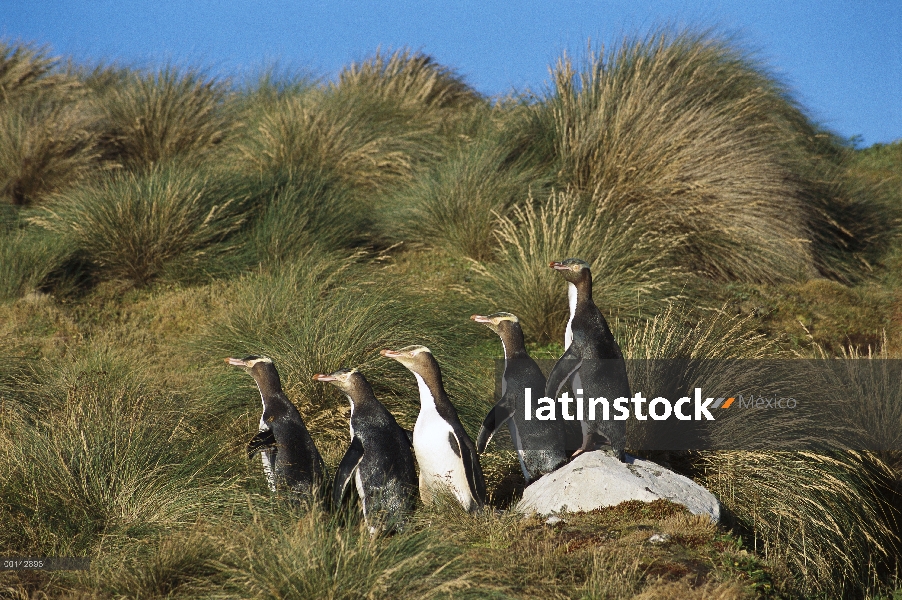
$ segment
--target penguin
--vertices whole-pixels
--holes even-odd
[[[429,349],[423,346],[414,345],[398,350],[382,350],[381,355],[398,361],[414,374],[418,384],[421,407],[413,432],[412,444],[419,468],[419,492],[424,502],[432,502],[437,492],[445,490],[451,493],[468,512],[480,511],[485,503],[485,484],[478,456],[472,441],[464,429],[444,389],[439,365]]]
[[[357,369],[341,369],[330,374],[317,374],[312,377],[315,381],[331,383],[344,393],[350,403],[351,413],[349,421],[351,442],[338,468],[333,485],[332,498],[333,507],[337,509],[341,507],[353,484],[356,488],[365,520],[371,534],[388,533],[401,529],[416,505],[417,479],[410,442],[406,433],[398,424],[393,416],[376,397],[368,381]]]
[[[570,316],[565,331],[565,352],[557,362],[549,376],[546,385],[546,397],[557,398],[562,387],[572,378],[572,390],[579,395],[581,389],[583,398],[606,397],[611,404],[617,398],[631,396],[624,358],[621,350],[609,328],[608,324],[592,299],[592,279],[590,265],[581,259],[569,258],[562,261],[553,261],[548,265],[554,269],[567,281]],[[626,427],[625,421],[597,419],[591,421],[583,419],[583,444],[573,455],[598,448],[604,439],[611,445],[615,454],[622,462],[625,458]]]
[[[270,490],[274,492],[282,485],[291,491],[293,501],[321,499],[325,468],[324,462],[311,437],[298,410],[288,399],[282,389],[278,373],[271,359],[264,356],[248,356],[242,359],[225,357],[225,362],[231,365],[244,368],[254,379],[260,392],[263,408],[258,432],[247,446],[248,458],[260,451],[264,470]]]
[[[526,388],[530,388],[534,399],[544,392],[546,381],[539,367],[526,351],[522,330],[517,316],[506,312],[499,312],[488,316],[472,315],[471,320],[485,325],[500,337],[504,351],[505,365],[502,380],[501,398],[489,412],[480,429],[476,444],[477,452],[482,453],[495,433],[506,422],[516,449],[523,474],[527,485],[544,474],[550,473],[566,463],[568,457],[565,447],[565,421],[559,419],[547,421],[533,419],[526,421],[524,410],[516,410],[523,405]]]

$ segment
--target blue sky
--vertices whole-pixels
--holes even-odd
[[[210,72],[227,76],[245,74],[277,60],[282,67],[333,77],[346,63],[364,58],[378,48],[410,47],[433,55],[438,61],[457,70],[478,90],[489,95],[530,88],[539,91],[548,80],[548,66],[565,50],[577,55],[584,50],[588,39],[609,45],[625,36],[643,34],[660,25],[711,27],[739,35],[745,46],[752,49],[789,85],[812,118],[847,138],[861,135],[864,145],[902,139],[902,0],[638,0],[470,2],[426,0],[393,2],[273,0],[0,0],[0,36],[7,40],[23,40],[49,45],[54,53],[83,60],[145,65],[169,62],[205,66]]]

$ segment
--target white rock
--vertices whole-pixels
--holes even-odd
[[[582,454],[568,464],[554,472],[545,475],[527,487],[516,509],[525,514],[551,515],[565,511],[575,512],[588,511],[632,500],[651,502],[658,499],[665,499],[685,506],[694,514],[707,516],[717,523],[720,517],[720,505],[716,497],[703,487],[688,478],[648,461],[628,455],[623,463],[603,451],[595,451]]]
[[[653,544],[662,544],[667,542],[671,539],[669,534],[656,533],[648,538],[648,541]]]
[[[558,516],[554,515],[551,515],[545,522],[546,524],[552,526],[560,522],[562,522],[566,523],[566,521]]]

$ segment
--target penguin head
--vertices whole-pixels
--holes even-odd
[[[228,364],[242,368],[252,375],[274,369],[273,361],[269,357],[250,355],[243,358],[225,358],[224,361]]]
[[[277,392],[281,390],[281,386],[278,373],[271,359],[265,356],[260,356],[250,355],[243,358],[225,358],[224,361],[228,364],[242,368],[254,378],[261,390],[265,390],[268,392]]]
[[[507,312],[498,312],[488,316],[478,315],[471,315],[471,320],[485,325],[497,334],[502,335],[503,332],[511,328],[519,327],[519,318],[512,314]]]
[[[591,278],[590,264],[585,261],[577,258],[568,258],[562,261],[553,261],[549,263],[549,267],[555,269],[567,282],[575,284],[587,278]]]
[[[397,350],[384,349],[380,353],[381,355],[395,360],[399,362],[412,372],[423,375],[429,370],[435,361],[429,348],[421,345],[413,345]]]
[[[362,374],[356,368],[352,369],[343,368],[328,374],[317,374],[312,377],[313,381],[326,382],[338,387],[341,391],[350,396],[355,396],[354,392],[358,390],[366,381]]]

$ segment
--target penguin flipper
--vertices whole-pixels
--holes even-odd
[[[486,489],[481,467],[476,450],[470,438],[462,428],[458,431],[456,427],[451,435],[449,433],[449,442],[457,442],[457,448],[453,448],[457,454],[459,452],[462,461],[472,497],[475,499],[480,509],[485,503]]]
[[[478,434],[476,444],[476,450],[478,454],[482,454],[496,432],[513,416],[513,412],[499,403],[490,410],[483,423]]]
[[[582,364],[582,358],[576,353],[572,344],[556,363],[546,382],[545,395],[550,398],[556,398],[561,389],[578,369]]]
[[[336,510],[340,509],[350,489],[354,484],[354,476],[364,453],[364,449],[359,438],[355,436],[339,465],[337,469],[334,481],[332,497],[333,508]]]
[[[276,440],[273,432],[270,428],[265,430],[260,430],[252,439],[248,444],[247,449],[247,453],[249,460],[257,452],[276,445]]]

